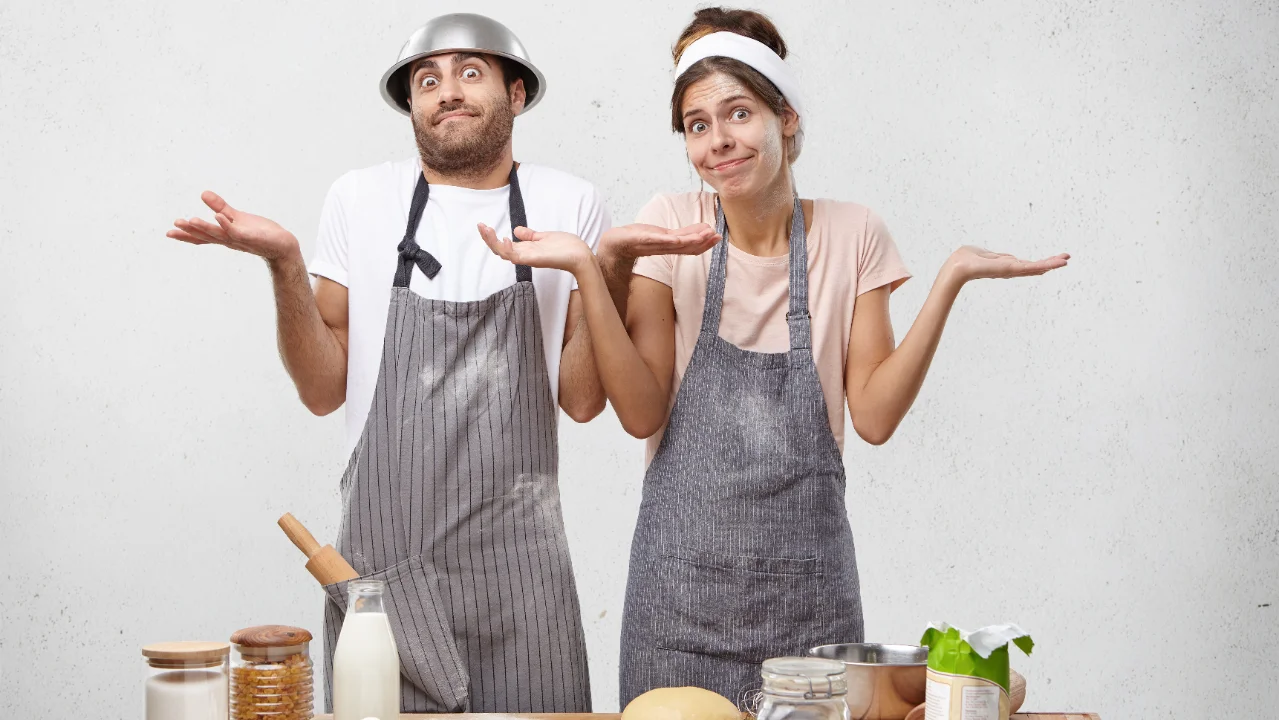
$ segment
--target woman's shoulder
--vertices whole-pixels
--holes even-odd
[[[878,221],[879,216],[867,206],[854,201],[839,200],[828,198],[816,198],[814,202],[814,224],[819,224],[824,228],[838,228],[841,232],[863,231],[873,222]]]
[[[813,227],[816,235],[829,235],[852,241],[856,245],[875,245],[891,239],[891,234],[882,216],[874,210],[865,205],[856,202],[819,198],[814,201],[814,212]]]

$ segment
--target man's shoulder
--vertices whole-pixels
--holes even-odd
[[[518,171],[521,181],[521,190],[527,193],[528,189],[535,188],[538,193],[546,191],[563,198],[566,203],[571,199],[587,199],[598,202],[603,196],[596,186],[587,180],[562,170],[547,166],[525,163],[521,163]]]
[[[358,197],[371,195],[380,196],[390,190],[398,188],[411,178],[417,171],[416,158],[411,157],[403,159],[388,161],[365,167],[346,171],[333,182],[331,192],[339,195],[345,199],[354,200]]]

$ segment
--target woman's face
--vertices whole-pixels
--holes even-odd
[[[682,103],[682,115],[687,154],[701,178],[727,199],[752,197],[776,187],[778,181],[788,171],[787,138],[793,136],[798,128],[798,117],[787,107],[784,118],[777,115],[746,86],[729,74],[717,72],[689,86]]]

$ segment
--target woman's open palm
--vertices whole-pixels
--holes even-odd
[[[964,246],[954,252],[948,261],[964,281],[989,278],[1005,279],[1009,278],[1042,275],[1052,270],[1067,266],[1070,255],[1065,253],[1035,261],[1024,260],[1007,253],[997,253],[973,246]]]

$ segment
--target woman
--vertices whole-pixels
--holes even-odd
[[[970,247],[959,248],[943,266],[915,323],[896,349],[889,314],[889,293],[910,277],[880,217],[856,203],[798,199],[790,168],[803,146],[803,108],[782,39],[769,19],[755,12],[712,8],[699,11],[676,43],[672,122],[698,175],[716,191],[658,196],[639,212],[638,224],[616,229],[602,237],[597,265],[572,236],[517,231],[518,246],[482,231],[494,251],[523,264],[549,263],[577,275],[603,386],[626,430],[649,441],[644,493],[632,547],[622,636],[621,703],[655,687],[694,685],[740,700],[759,684],[759,664],[769,657],[798,654],[817,644],[863,641],[862,609],[853,540],[844,499],[842,403],[847,402],[856,434],[875,445],[890,438],[918,393],[956,296],[966,282],[980,278],[1038,275],[1067,264],[1067,254],[1032,263]],[[624,329],[607,301],[606,286],[627,322]]]

